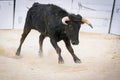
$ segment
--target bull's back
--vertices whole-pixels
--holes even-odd
[[[50,4],[44,4],[34,3],[33,5],[29,10],[27,16],[28,24],[31,24],[33,28],[39,31],[40,32],[45,32],[47,28],[45,27],[48,27],[49,23],[50,24],[55,26],[51,26],[54,27],[58,25],[59,25],[60,21],[61,18],[67,15],[68,15],[66,11],[57,6]]]
[[[30,28],[35,29],[39,31],[40,32],[44,32],[45,30],[46,25],[45,20],[46,19],[45,16],[46,16],[45,11],[46,13],[45,9],[45,5],[40,4],[38,3],[34,3],[32,7],[28,10],[26,19],[26,23],[24,23],[30,26],[28,27],[32,27]]]

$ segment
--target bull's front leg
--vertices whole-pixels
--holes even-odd
[[[64,61],[61,55],[61,50],[59,46],[58,47],[57,43],[54,38],[52,38],[50,39],[51,43],[55,49],[58,55],[58,63],[62,64],[63,62],[64,64]]]
[[[71,54],[75,63],[81,63],[81,61],[74,53],[74,51],[70,43],[70,41],[67,37],[66,39],[64,39],[65,44],[68,50]]]

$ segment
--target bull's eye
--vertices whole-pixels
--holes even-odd
[[[69,29],[72,30],[73,30],[73,29],[72,25],[69,25]]]

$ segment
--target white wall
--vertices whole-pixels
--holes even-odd
[[[120,35],[120,0],[116,0],[114,12],[113,17],[111,29],[110,33]]]
[[[88,19],[93,24],[94,28],[92,29],[87,25],[82,25],[81,31],[93,32],[104,33],[108,33],[109,29],[109,25],[110,21],[112,8],[113,4],[113,0],[16,0],[16,4],[15,19],[14,29],[23,29],[25,21],[27,10],[28,12],[28,8],[30,8],[34,2],[37,2],[45,4],[55,4],[63,8],[69,12],[71,13],[80,14],[84,17]],[[0,1],[0,29],[12,29],[13,27],[13,0],[4,0]],[[120,18],[120,0],[116,0],[115,8],[113,16],[112,24],[110,33],[120,35],[120,22],[119,24]]]
[[[6,1],[0,1],[0,29],[12,29],[13,25],[13,1],[12,0],[8,1],[10,0]]]
[[[113,0],[91,0],[93,1],[89,0],[73,0],[73,2],[72,4],[72,0],[17,0],[16,3],[16,8],[15,23],[15,29],[22,28],[24,27],[24,25],[27,9],[28,11],[27,7],[31,7],[34,2],[38,2],[41,3],[46,4],[50,3],[55,4],[65,9],[69,12],[71,13],[80,14],[85,17],[89,19],[93,25],[94,27],[94,29],[89,29],[91,28],[86,25],[83,25],[81,30],[84,31],[93,32],[108,33],[109,28],[109,24],[111,15]],[[80,5],[82,6],[78,6],[78,2]]]

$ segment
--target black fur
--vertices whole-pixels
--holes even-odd
[[[79,43],[79,30],[81,26],[81,22],[82,16],[68,13],[68,12],[61,8],[55,5],[51,4],[44,4],[34,3],[32,7],[29,10],[27,14],[26,20],[23,33],[22,36],[19,47],[16,53],[16,55],[20,55],[21,47],[26,37],[31,30],[32,29],[34,29],[40,32],[41,33],[39,38],[40,52],[41,57],[42,55],[42,47],[43,41],[47,35],[50,39],[51,43],[55,49],[58,54],[59,63],[63,63],[64,61],[61,55],[61,50],[57,44],[58,41],[63,40],[65,43],[67,48],[73,57],[74,61],[74,62],[79,63],[80,61],[80,59],[75,55],[73,50],[71,46],[71,43],[75,45]],[[66,22],[68,25],[64,25],[62,22],[62,18],[66,16],[68,16],[70,19],[70,21]]]

